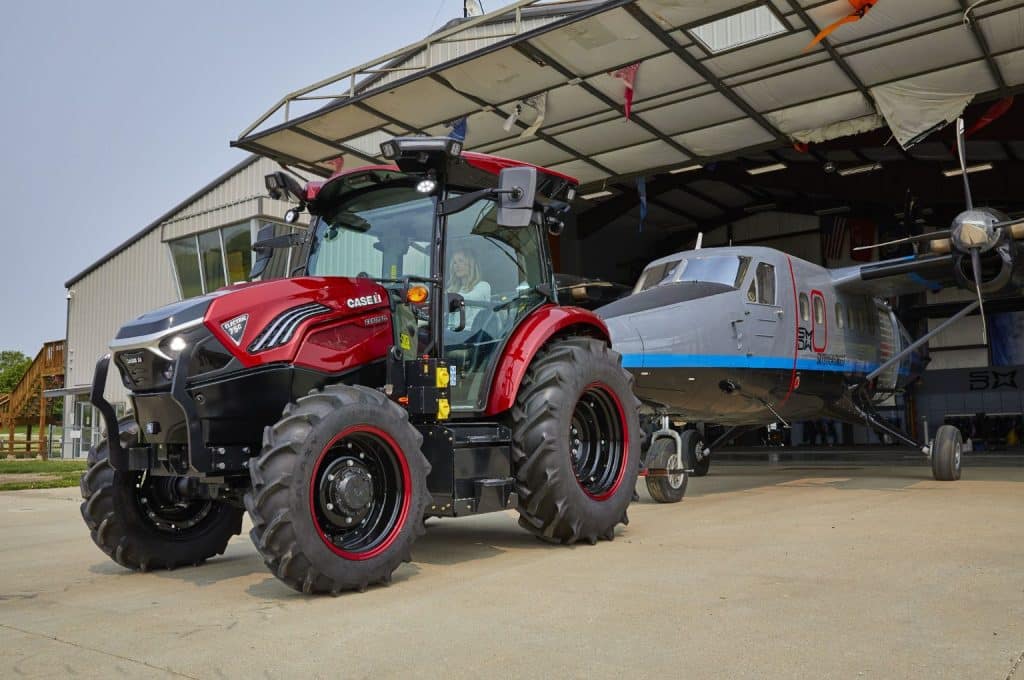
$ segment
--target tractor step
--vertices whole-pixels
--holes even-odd
[[[499,511],[514,507],[516,500],[514,489],[514,479],[510,478],[487,478],[461,481],[471,481],[475,492],[473,496],[453,498],[446,494],[433,494],[432,501],[427,513],[430,516],[457,517]]]

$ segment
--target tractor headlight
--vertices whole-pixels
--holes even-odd
[[[179,336],[175,336],[171,338],[168,344],[168,349],[173,352],[177,352],[179,353],[184,350],[187,346],[187,341],[183,337]]]

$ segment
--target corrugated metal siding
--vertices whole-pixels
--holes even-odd
[[[162,225],[162,240],[165,241],[250,219],[259,213],[259,199],[267,196],[264,181],[264,175],[281,169],[278,163],[262,158],[186,207]]]

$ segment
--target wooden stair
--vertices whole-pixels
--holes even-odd
[[[45,343],[20,381],[9,394],[0,395],[0,433],[7,431],[6,443],[0,436],[0,452],[16,454],[15,425],[26,425],[28,429],[20,452],[32,453],[33,444],[31,434],[32,425],[38,421],[37,451],[45,459],[47,455],[46,436],[49,407],[44,391],[64,386],[66,340],[59,340]]]

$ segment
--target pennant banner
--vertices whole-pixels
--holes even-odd
[[[625,117],[628,121],[631,116],[632,103],[634,97],[635,83],[640,63],[638,62],[615,71],[611,73],[612,76],[623,81],[625,86],[624,97],[624,111]]]

